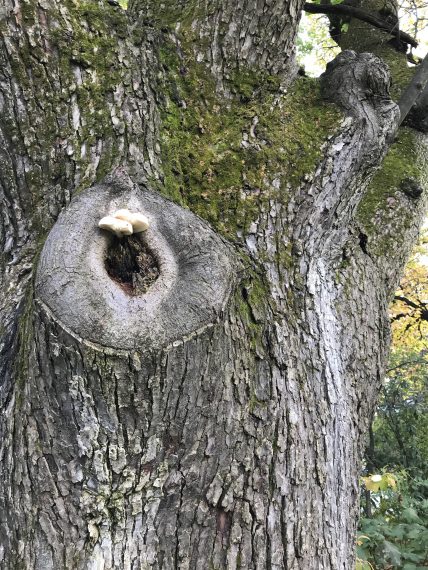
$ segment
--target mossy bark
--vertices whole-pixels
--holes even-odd
[[[414,132],[402,129],[382,176],[368,186],[396,132],[397,107],[388,96],[388,70],[377,57],[346,51],[332,64],[322,82],[294,77],[293,46],[301,3],[251,2],[233,8],[230,3],[131,1],[128,13],[105,2],[9,1],[3,5],[0,90],[1,291],[0,296],[0,477],[4,488],[0,496],[0,565],[4,570],[182,568],[353,569],[360,461],[364,437],[382,378],[389,343],[388,300],[416,234],[426,199],[406,194],[402,181],[413,178],[423,190],[421,140],[415,167]],[[160,272],[146,292],[130,295],[105,266],[111,240],[96,227],[97,217],[127,206],[146,209],[152,223],[146,239]],[[400,169],[400,185],[395,187],[395,169]]]

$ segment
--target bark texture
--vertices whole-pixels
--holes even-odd
[[[172,25],[179,30],[181,26],[188,28],[187,39],[194,41],[194,52],[197,62],[206,64],[224,89],[223,80],[229,78],[231,72],[241,69],[252,68],[266,74],[280,74],[289,84],[295,72],[294,43],[299,19],[303,4],[302,0],[293,0],[286,2],[279,0],[246,0],[242,2],[229,2],[225,0],[215,0],[211,2],[184,2],[180,0],[174,0],[160,4],[155,0],[131,0],[129,7],[130,12],[150,21],[157,22],[164,26]]]
[[[3,4],[5,34],[0,52],[4,62],[0,83],[2,238],[0,477],[5,491],[0,495],[0,566],[5,569],[271,569],[304,570],[353,568],[358,498],[358,474],[364,437],[381,382],[389,342],[387,304],[418,228],[426,202],[409,196],[398,186],[410,176],[424,186],[426,139],[405,129],[392,149],[401,148],[402,170],[396,175],[397,158],[368,185],[396,133],[399,110],[389,96],[389,68],[377,56],[346,50],[328,68],[321,82],[322,105],[317,83],[303,81],[284,93],[300,5],[269,2],[240,4],[193,2],[132,2],[128,15],[110,5],[47,1]],[[143,239],[158,261],[159,277],[143,295],[129,295],[109,274],[104,263],[111,239],[95,227],[98,219],[119,207],[145,210],[153,223]],[[332,108],[333,100],[342,109],[343,117]]]

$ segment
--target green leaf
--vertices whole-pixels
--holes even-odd
[[[385,533],[388,537],[397,539],[402,540],[406,534],[404,525],[401,524],[394,526],[391,528],[387,528],[385,529]]]
[[[419,525],[409,525],[409,528],[407,534],[407,538],[410,539],[415,539],[420,538],[425,529],[423,526]]]
[[[402,515],[401,515],[403,520],[410,523],[420,521],[420,519],[417,512],[414,508],[410,507],[408,507],[402,511]]]
[[[395,566],[400,566],[401,562],[401,553],[399,549],[390,542],[385,540],[384,544],[383,549],[385,557],[389,562]]]
[[[410,562],[409,563],[409,564],[415,562],[422,562],[426,559],[424,554],[418,554],[412,553],[405,551],[402,552],[402,557]]]

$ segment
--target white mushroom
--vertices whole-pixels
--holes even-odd
[[[133,228],[133,233],[139,233],[145,231],[149,228],[149,222],[148,218],[144,215],[140,213],[133,213],[126,209],[122,209],[115,212],[113,216],[121,220],[125,220],[131,224]]]
[[[139,233],[145,231],[149,228],[149,222],[148,218],[144,215],[140,213],[133,213],[132,215],[132,219],[131,223],[133,228],[134,233]]]
[[[122,219],[128,221],[129,221],[132,214],[129,209],[120,209],[113,213],[112,216],[117,217],[115,218]]]
[[[127,221],[111,216],[106,216],[99,221],[98,226],[102,229],[104,229],[116,234],[116,236],[120,238],[124,235],[131,235],[133,232],[133,228],[131,224]]]

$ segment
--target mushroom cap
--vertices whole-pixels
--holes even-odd
[[[140,213],[133,213],[132,216],[131,222],[133,229],[134,233],[139,233],[145,231],[149,228],[149,222],[148,218],[144,215]]]
[[[104,229],[116,234],[118,238],[124,235],[130,235],[133,233],[133,229],[132,225],[128,222],[117,218],[112,216],[106,216],[99,221],[98,226],[102,229]]]
[[[133,233],[139,233],[145,231],[149,228],[149,222],[148,218],[144,215],[140,213],[133,213],[126,209],[122,209],[117,211],[113,215],[114,217],[121,220],[125,220],[131,224],[133,228]]]
[[[127,221],[130,221],[130,218],[132,215],[129,209],[121,209],[119,210],[118,210],[112,214],[113,217]]]

